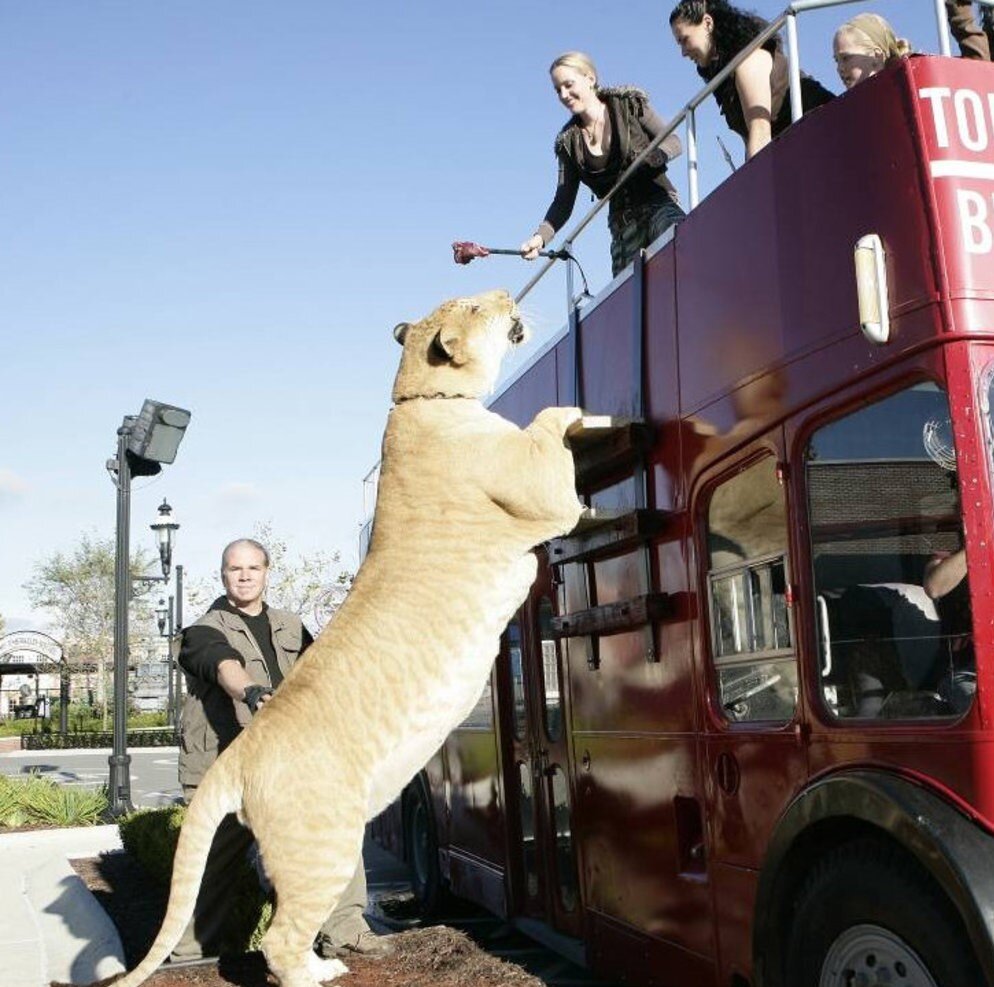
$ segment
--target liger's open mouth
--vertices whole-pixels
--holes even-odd
[[[512,345],[518,345],[525,339],[525,327],[519,316],[515,314],[512,318],[508,337]]]

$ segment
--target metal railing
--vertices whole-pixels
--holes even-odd
[[[795,0],[722,70],[691,98],[666,126],[632,162],[605,196],[596,202],[564,239],[560,249],[570,253],[577,238],[654,150],[682,124],[686,123],[686,152],[688,175],[689,206],[691,210],[699,203],[698,156],[696,113],[698,108],[738,67],[750,55],[787,26],[786,56],[788,63],[790,100],[792,121],[797,121],[802,116],[801,83],[797,21],[797,15],[814,10],[843,6],[859,2],[866,4],[868,0]],[[943,0],[931,0],[934,7],[941,54],[948,56],[950,52],[949,32]],[[516,302],[523,300],[557,262],[549,258],[516,295]],[[575,302],[572,263],[566,260],[568,306],[572,308]],[[981,5],[994,7],[994,0],[977,0]]]

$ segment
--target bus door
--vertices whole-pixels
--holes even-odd
[[[721,948],[726,973],[749,963],[748,925],[756,878],[774,824],[790,798],[807,776],[807,752],[798,699],[798,674],[788,542],[786,482],[782,438],[779,430],[773,441],[754,448],[733,467],[725,466],[704,495],[701,555],[704,579],[700,629],[708,683],[704,776],[710,812],[711,870],[718,928],[723,930]]]
[[[508,813],[512,817],[510,859],[517,913],[542,920],[566,935],[581,935],[578,882],[572,827],[567,738],[567,697],[564,690],[563,657],[559,643],[552,635],[552,619],[556,612],[556,595],[545,559],[540,557],[539,575],[528,601],[508,627],[507,638],[511,692],[510,752],[505,789],[509,793]]]

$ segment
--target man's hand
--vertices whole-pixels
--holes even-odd
[[[245,687],[242,699],[248,707],[250,711],[253,715],[257,713],[259,707],[269,700],[273,692],[272,688],[254,684]]]

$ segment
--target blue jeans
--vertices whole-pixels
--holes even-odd
[[[611,245],[612,273],[614,277],[631,262],[639,250],[648,247],[669,228],[685,219],[685,214],[678,204],[665,194],[661,194],[637,205],[610,210],[609,225],[612,234]]]

